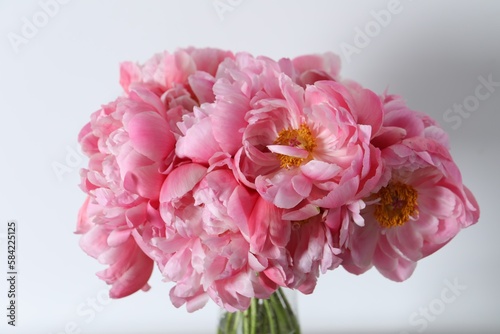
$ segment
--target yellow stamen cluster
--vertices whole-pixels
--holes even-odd
[[[380,199],[376,206],[374,216],[381,226],[386,228],[390,228],[404,225],[408,220],[418,212],[417,204],[418,194],[416,190],[411,186],[398,181],[389,183],[387,186],[382,188],[377,194]]]
[[[278,137],[273,144],[280,145],[285,145],[304,149],[309,152],[308,160],[312,159],[312,150],[316,147],[316,143],[315,139],[312,134],[310,129],[307,125],[303,123],[298,129],[294,129],[288,128],[282,130],[278,133]],[[277,154],[280,161],[281,168],[290,168],[300,166],[306,159],[302,158],[289,156],[282,154]]]

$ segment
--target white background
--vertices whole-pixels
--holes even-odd
[[[321,277],[313,295],[299,297],[300,320],[304,333],[413,333],[424,328],[410,321],[413,316],[426,325],[425,333],[500,333],[499,243],[500,227],[497,212],[500,196],[499,121],[500,87],[494,87],[489,97],[479,102],[457,128],[442,118],[446,110],[465,101],[472,102],[480,76],[500,83],[500,1],[419,1],[401,0],[399,11],[382,27],[370,12],[387,9],[388,1],[220,1],[233,4],[232,10],[218,15],[212,0],[184,1],[72,1],[60,6],[57,13],[16,51],[8,37],[10,33],[22,35],[23,17],[31,21],[42,10],[38,1],[10,1],[0,1],[0,238],[5,237],[7,220],[17,219],[19,240],[18,327],[6,326],[6,241],[1,239],[0,331],[9,333],[214,333],[219,310],[211,303],[200,311],[190,314],[183,308],[175,310],[168,298],[169,284],[163,283],[157,271],[150,280],[152,290],[110,302],[103,297],[107,287],[93,273],[104,268],[78,248],[78,236],[73,234],[78,209],[85,197],[78,187],[78,169],[86,165],[83,159],[65,161],[77,147],[77,134],[92,112],[119,95],[118,68],[120,61],[130,60],[143,62],[156,52],[188,46],[210,46],[279,58],[309,53],[333,51],[342,55],[342,74],[381,94],[388,86],[390,91],[404,96],[411,108],[424,111],[435,117],[450,134],[453,155],[462,171],[465,182],[475,194],[482,209],[480,223],[464,231],[439,252],[420,262],[414,275],[404,283],[392,283],[373,270],[357,278],[340,268]],[[450,304],[440,301],[443,291],[456,280],[464,287]],[[370,40],[362,45],[356,34],[365,29],[372,29]],[[69,166],[70,171],[58,178],[52,167],[58,164]],[[342,53],[342,47],[360,45],[355,54]],[[419,314],[429,308],[432,322]]]

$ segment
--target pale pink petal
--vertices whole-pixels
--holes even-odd
[[[355,266],[356,266],[362,269],[365,268],[369,268],[372,264],[372,260],[379,238],[379,227],[375,224],[379,224],[376,222],[370,222],[368,225],[368,223],[363,227],[354,226],[353,229],[356,233],[350,239],[349,243],[350,255]]]
[[[308,157],[309,153],[308,151],[302,148],[293,147],[284,145],[268,145],[267,147],[271,152],[288,156],[300,158],[304,158],[303,159]]]
[[[135,63],[131,62],[123,62],[120,66],[120,84],[126,93],[127,92],[129,91],[129,87],[131,83],[140,81],[141,80],[141,76],[139,67]]]
[[[88,232],[93,225],[89,220],[88,217],[87,212],[90,199],[91,199],[90,196],[87,196],[78,213],[77,225],[75,233],[78,234],[82,234]]]
[[[160,195],[160,202],[167,202],[182,197],[196,185],[202,178],[206,174],[207,168],[201,165],[192,163],[193,164],[188,164],[182,165],[175,169],[168,175],[161,188]]]
[[[341,172],[341,168],[337,165],[317,160],[312,160],[300,167],[301,170],[304,175],[313,180],[321,181],[325,181],[333,178]]]
[[[451,216],[457,204],[457,200],[456,195],[449,189],[444,187],[435,186],[429,189],[418,189],[423,192],[432,193],[432,196],[424,195],[419,197],[419,209],[428,213],[438,218],[445,218]]]
[[[355,198],[359,185],[359,179],[355,178],[351,178],[340,184],[337,187],[322,198],[311,201],[312,203],[321,207],[328,208],[335,208],[345,204],[354,198]]]
[[[302,81],[306,84],[312,84],[318,80],[310,81],[306,80],[306,78],[311,78],[310,73],[312,72],[318,75],[322,74],[320,79],[326,80],[330,80],[334,79],[338,76],[340,69],[340,57],[337,55],[329,52],[321,55],[306,55],[295,57],[292,61],[294,66],[298,72],[302,74]]]
[[[110,233],[107,239],[107,242],[110,247],[117,247],[122,244],[128,240],[131,234],[131,229],[127,228],[122,228],[124,229],[116,229],[110,232]]]
[[[293,176],[291,180],[291,183],[295,192],[304,198],[308,197],[310,194],[313,186],[312,182],[308,178],[301,174],[296,174],[298,175]]]
[[[210,118],[204,118],[187,130],[187,132],[185,136],[178,139],[176,149],[175,151],[178,156],[182,158],[186,157],[197,163],[207,163],[212,156],[217,152],[221,151],[220,147],[215,139]]]
[[[371,91],[367,89],[358,89],[354,90],[351,90],[352,97],[349,101],[353,113],[357,116],[357,120],[358,124],[363,124],[371,126],[372,130],[371,131],[372,135],[376,134],[382,126],[383,119],[383,115],[382,104],[380,100],[376,94]]]
[[[305,220],[310,218],[318,214],[319,210],[318,206],[311,204],[307,204],[303,206],[296,210],[288,211],[282,215],[283,220],[300,221]]]
[[[376,252],[374,258],[374,264],[376,265],[377,269],[383,276],[397,282],[401,282],[409,278],[413,273],[416,267],[417,263],[412,261],[406,260],[402,258],[389,258],[381,252]],[[390,263],[391,264],[388,268],[384,268]],[[381,263],[385,263],[385,267],[381,265]]]
[[[190,54],[192,58],[196,65],[197,70],[206,72],[213,76],[215,76],[219,66],[225,59],[233,59],[234,57],[233,53],[230,51],[221,50],[213,48],[188,48],[186,51]]]
[[[304,197],[297,192],[294,188],[294,183],[288,183],[286,184],[281,184],[278,188],[276,195],[273,200],[273,202],[276,206],[280,208],[289,209],[295,207]]]
[[[204,72],[197,72],[189,77],[188,80],[191,88],[196,96],[198,100],[200,105],[204,103],[209,103],[214,102],[215,98],[213,91],[213,86],[215,82],[215,78],[209,74]]]

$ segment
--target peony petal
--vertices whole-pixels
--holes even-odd
[[[402,128],[396,127],[392,127],[388,126],[380,129],[371,142],[374,146],[380,148],[378,149],[383,149],[392,145],[399,143],[404,139],[407,134],[406,130]]]
[[[155,200],[159,198],[160,190],[165,179],[165,175],[161,174],[158,170],[158,166],[154,165],[150,165],[135,169],[134,171],[126,174],[123,183],[124,188],[129,191],[133,193],[137,194],[145,198],[151,199]]]
[[[284,145],[268,145],[267,147],[271,152],[288,156],[304,159],[308,157],[309,153],[308,151],[302,148],[295,147]]]
[[[312,160],[300,167],[301,170],[304,175],[313,180],[322,181],[330,180],[336,176],[341,172],[341,168],[337,165],[317,160]]]
[[[175,139],[173,133],[170,131],[168,123],[158,114],[154,112],[143,112],[132,117],[128,122],[126,128],[129,134],[130,140],[133,148],[153,161],[160,161],[173,151],[175,143]]]
[[[312,187],[313,186],[312,182],[308,178],[301,174],[299,174],[292,177],[291,181],[294,191],[301,196],[305,198],[306,197],[311,193]]]
[[[281,217],[285,220],[296,221],[300,221],[308,219],[314,216],[319,214],[320,212],[319,208],[315,205],[311,204],[307,204],[296,210],[288,211]]]
[[[214,86],[214,91],[217,96],[217,105],[210,117],[212,123],[213,135],[224,152],[234,155],[238,149],[242,146],[243,130],[248,124],[245,117],[250,108],[249,103],[249,99],[237,88],[223,81],[219,81]]]
[[[117,247],[126,242],[130,236],[131,234],[131,229],[127,228],[123,228],[125,229],[116,229],[112,231],[109,235],[107,239],[107,242],[110,247]]]
[[[401,282],[409,278],[415,270],[417,263],[412,261],[400,258],[391,258],[381,252],[377,251],[376,250],[374,258],[374,263],[377,269],[381,274],[387,278],[397,282]]]
[[[207,168],[198,164],[192,163],[179,166],[168,175],[161,188],[160,195],[160,202],[169,202],[174,199],[180,198],[193,188],[203,177],[206,174]]]
[[[120,66],[120,84],[126,93],[127,91],[128,93],[130,84],[134,82],[138,82],[142,79],[140,71],[140,69],[137,64],[136,64],[132,62],[123,62]]]
[[[107,239],[109,232],[104,226],[100,225],[94,225],[91,229],[86,232],[80,239],[79,244],[83,251],[93,258],[97,258],[108,248]]]
[[[354,232],[349,241],[349,249],[351,250],[351,254],[350,254],[353,264],[360,268],[368,268],[372,265],[372,261],[373,257],[379,238],[380,229],[377,222],[373,221],[369,223],[367,222],[364,227],[354,226],[353,227]]]
[[[383,111],[382,104],[378,96],[373,92],[367,89],[357,89],[351,90],[352,99],[348,100],[351,108],[350,109],[357,117],[357,123],[372,126],[371,134],[374,135],[378,132],[382,125],[383,117]]]
[[[251,193],[246,189],[248,188],[241,186],[237,186],[234,190],[231,196],[228,201],[227,208],[227,214],[231,217],[238,228],[247,241],[249,241],[249,233],[248,220],[250,215],[254,208],[258,196],[255,192]]]
[[[209,299],[209,295],[205,293],[201,293],[197,295],[196,296],[189,299],[186,304],[186,310],[190,313],[194,312],[204,307],[207,303]]]
[[[300,195],[297,191],[296,192],[292,183],[287,184],[283,184],[278,187],[276,195],[274,199],[273,203],[279,208],[289,209],[294,207],[298,204],[303,200],[304,196]]]
[[[248,255],[248,261],[250,268],[251,268],[257,272],[261,272],[267,268],[268,264],[267,258],[263,257],[260,258],[256,255],[249,252]]]
[[[335,78],[339,75],[341,61],[339,56],[330,52],[319,55],[314,54],[312,55],[306,55],[295,57],[292,61],[294,66],[299,73],[306,73],[310,71],[324,71],[330,78]]]
[[[208,118],[203,118],[187,130],[186,135],[178,139],[176,149],[175,151],[178,156],[182,158],[190,158],[193,162],[200,163],[207,163],[213,155],[222,150],[215,139],[213,133],[211,120]]]
[[[93,225],[89,220],[87,214],[90,198],[91,200],[90,196],[87,196],[82,206],[79,210],[78,214],[77,225],[75,233],[78,234],[82,234],[88,232]]]
[[[467,209],[467,213],[466,220],[462,223],[462,227],[465,227],[464,228],[476,223],[479,220],[480,212],[479,206],[476,199],[472,193],[467,187],[463,186],[467,201],[466,204]]]
[[[204,72],[197,71],[196,73],[192,75],[188,78],[189,84],[195,95],[200,105],[204,103],[210,103],[214,102],[215,98],[213,91],[213,86],[215,82],[215,78],[209,74]]]
[[[135,228],[145,223],[147,216],[147,204],[144,202],[142,203],[126,210],[125,215],[126,220],[127,224],[130,228]]]
[[[418,206],[420,210],[423,210],[438,218],[445,218],[453,215],[454,210],[457,204],[457,199],[456,195],[450,189],[436,185],[432,187],[427,189],[418,189],[419,193],[418,202]]]
[[[129,295],[145,287],[153,269],[153,262],[137,245],[134,238],[129,236],[126,241],[122,242],[116,247],[111,247],[107,246],[99,251],[98,260],[102,263],[109,264],[109,267],[105,270],[97,273],[97,276],[113,286],[110,291],[110,298],[121,298]],[[99,228],[100,240],[109,238],[109,232]]]
[[[310,201],[315,205],[326,208],[335,208],[345,204],[353,200],[354,199],[359,186],[359,178],[351,178],[342,183],[337,186],[325,196],[316,200]]]

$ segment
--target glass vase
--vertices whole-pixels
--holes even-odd
[[[250,306],[247,310],[243,311],[229,312],[225,310],[221,311],[217,334],[301,334],[300,327],[297,315],[297,300],[296,291],[287,289],[285,290],[280,288],[272,294],[269,299],[262,299],[252,298]]]

